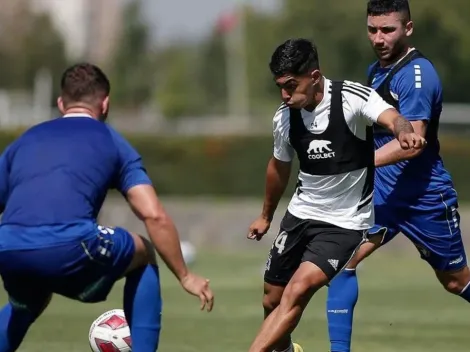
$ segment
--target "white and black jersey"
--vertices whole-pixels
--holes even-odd
[[[297,188],[288,206],[288,211],[298,218],[322,221],[344,228],[354,230],[366,230],[374,224],[373,204],[374,146],[371,126],[375,123],[382,112],[393,107],[384,101],[374,90],[361,84],[349,81],[333,82],[325,78],[323,99],[313,111],[291,109],[283,103],[276,113],[273,120],[274,138],[274,158],[289,163],[297,153],[300,163]]]

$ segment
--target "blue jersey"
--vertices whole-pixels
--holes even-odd
[[[411,121],[427,121],[427,132],[426,137],[428,144],[422,154],[413,159],[382,167],[376,169],[375,185],[376,195],[376,202],[390,202],[396,205],[407,205],[414,204],[418,208],[426,207],[427,199],[432,203],[439,198],[441,194],[453,186],[450,174],[445,168],[439,153],[438,129],[442,106],[442,86],[437,73],[430,61],[422,57],[411,60],[394,75],[390,83],[390,93],[397,101],[398,109],[403,116]],[[378,67],[372,79],[372,87],[376,90],[393,67],[382,68]],[[375,148],[378,149],[394,139],[394,136],[380,133],[374,133]],[[368,67],[370,75],[375,64]]]
[[[142,164],[140,156],[122,136],[106,124],[85,116],[73,116],[51,120],[33,127],[27,131],[9,146],[0,157],[0,205],[4,211],[0,227],[0,249],[26,249],[51,246],[74,241],[96,235],[96,219],[109,189],[116,189],[124,194],[134,185],[152,184]]]

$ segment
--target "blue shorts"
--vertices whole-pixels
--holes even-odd
[[[130,264],[134,255],[135,249],[133,238],[129,232],[122,228],[108,228],[97,226],[96,234],[85,240],[57,246],[30,250],[12,250],[0,252],[0,271],[4,284],[5,289],[9,295],[11,303],[18,308],[28,309],[34,312],[40,312],[48,302],[52,294],[59,294],[75,300],[91,303],[105,301],[115,282],[121,278]]]
[[[416,204],[411,204],[407,207],[395,206],[390,203],[381,203],[380,194],[377,200],[375,208],[375,225],[369,232],[369,237],[376,235],[383,235],[382,244],[385,244],[391,240],[400,232],[413,242],[420,253],[422,259],[428,262],[433,269],[440,271],[458,271],[467,265],[467,261],[460,228],[460,216],[458,210],[458,203],[456,191],[450,188],[445,192],[438,194],[434,197],[430,196]]]

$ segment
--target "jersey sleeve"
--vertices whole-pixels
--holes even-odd
[[[360,116],[365,119],[365,123],[370,126],[377,122],[379,116],[386,110],[393,108],[394,107],[389,104],[373,89],[356,82],[345,81],[343,91],[347,94],[343,94],[348,100],[350,106],[356,116]]]
[[[391,89],[398,97],[400,113],[411,121],[423,120],[428,121],[432,117],[434,104],[442,89],[440,80],[436,71],[430,62],[424,59],[419,59],[412,62],[397,73],[391,83]]]
[[[281,106],[277,111],[273,119],[273,129],[274,145],[273,156],[277,159],[281,161],[288,162],[292,161],[295,155],[295,150],[291,145],[289,141],[289,108],[286,106]]]
[[[115,186],[123,195],[131,188],[138,185],[151,185],[152,183],[143,165],[141,157],[137,151],[131,146],[129,142],[116,131],[109,127],[110,132],[113,138],[114,143],[119,155],[117,177]]]

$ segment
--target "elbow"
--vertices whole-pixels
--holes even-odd
[[[170,219],[167,213],[163,211],[151,210],[150,210],[145,213],[141,214],[141,218],[144,223],[149,224],[161,226],[164,226],[165,224],[170,222]]]

